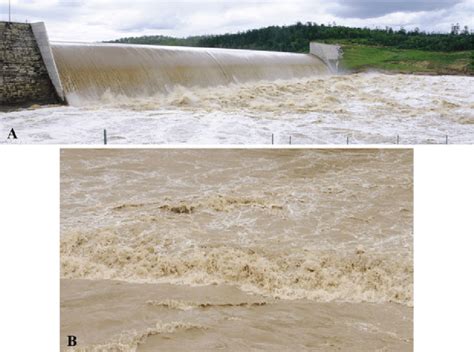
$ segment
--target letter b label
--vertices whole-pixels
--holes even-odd
[[[77,344],[77,337],[72,335],[68,335],[67,338],[68,336],[68,342],[67,346],[69,347],[78,345]]]

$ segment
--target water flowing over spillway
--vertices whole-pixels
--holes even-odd
[[[200,48],[134,45],[103,44],[53,43],[52,48],[63,86],[68,100],[73,104],[85,100],[99,100],[104,93],[130,97],[150,96],[171,91],[177,86],[188,87],[209,87],[264,80],[293,79],[329,73],[328,67],[316,56],[309,54],[301,54],[243,50]]]

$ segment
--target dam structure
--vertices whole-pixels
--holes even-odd
[[[44,24],[15,24],[2,22],[0,27],[3,55],[9,59],[2,64],[2,102],[17,104],[48,103],[68,103],[74,105],[79,105],[100,100],[105,95],[130,98],[145,97],[170,93],[177,87],[201,87],[224,86],[249,82],[297,79],[336,72],[338,66],[334,64],[334,55],[338,49],[331,50],[332,46],[312,43],[308,54],[247,50],[208,48],[141,45],[106,43],[77,43],[49,42]],[[22,34],[13,39],[3,28],[21,28]],[[25,51],[22,46],[27,40],[31,51]],[[35,70],[31,70],[28,61],[35,61]],[[32,88],[32,84],[40,84],[41,88]]]
[[[38,104],[48,104],[64,102],[64,97],[52,54],[44,23],[36,23],[32,24],[24,23],[0,22],[0,109],[10,106]]]

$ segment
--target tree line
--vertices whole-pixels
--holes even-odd
[[[401,49],[414,49],[430,51],[439,51],[448,52],[474,50],[474,36],[466,25],[462,29],[459,24],[453,25],[450,33],[428,33],[417,28],[408,31],[403,28],[396,30],[389,27],[382,29],[356,28],[341,26],[334,24],[330,25],[318,24],[310,22],[304,23],[299,22],[293,25],[285,26],[272,26],[230,34],[195,36],[184,38],[176,38],[165,36],[147,36],[123,38],[110,42],[143,44],[189,46],[266,50],[292,52],[308,52],[311,41],[348,43],[377,46],[395,47]]]

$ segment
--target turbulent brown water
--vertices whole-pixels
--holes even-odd
[[[106,93],[130,97],[145,97],[172,91],[176,87],[200,87],[219,86],[252,81],[301,78],[329,72],[327,66],[315,55],[243,50],[136,45],[55,43],[52,47],[55,59],[67,98],[70,102],[98,100]]]
[[[194,347],[199,350],[226,348],[232,350],[354,350],[354,343],[362,350],[410,350],[412,346],[413,267],[412,248],[412,150],[147,150],[64,150],[61,155],[61,329],[61,338],[75,332],[83,350],[147,351],[163,345],[166,351]]]
[[[7,113],[0,112],[0,123],[22,131],[21,143],[88,144],[102,143],[103,128],[107,129],[110,144],[270,144],[273,133],[276,144],[288,144],[291,135],[293,144],[345,144],[348,136],[351,144],[395,144],[399,135],[399,144],[446,143],[446,135],[450,144],[474,143],[474,78],[454,76],[391,75],[376,73],[348,75],[326,75],[286,80],[249,82],[224,86],[192,88],[176,86],[169,93],[158,93],[152,96],[134,97],[106,92],[96,101],[78,99],[70,106],[24,110]]]

